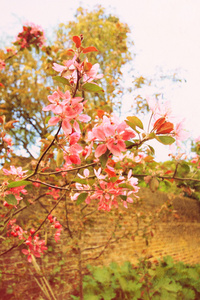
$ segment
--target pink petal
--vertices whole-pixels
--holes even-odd
[[[80,134],[81,132],[78,122],[75,120],[73,124],[73,127],[76,132]]]
[[[95,128],[94,127],[93,132],[94,136],[98,139],[102,141],[104,141],[106,137],[104,131],[104,129],[100,126],[99,126]]]
[[[32,258],[31,255],[28,255],[28,262],[32,263],[30,262],[32,262]]]
[[[48,125],[53,126],[51,125],[55,125],[60,121],[60,117],[53,117],[48,121]]]
[[[28,253],[30,252],[26,249],[22,249],[22,253],[26,255],[30,254]]]
[[[104,144],[100,145],[98,145],[95,152],[95,157],[97,158],[104,154],[107,150],[107,146]]]
[[[62,107],[59,105],[52,105],[52,112],[54,112],[56,114],[61,114],[62,112]]]
[[[64,72],[62,71],[66,69],[67,68],[63,66],[56,63],[53,63],[53,69],[58,72]]]
[[[48,111],[52,110],[52,104],[51,104],[47,106],[42,109],[44,111]]]
[[[108,136],[114,135],[115,134],[115,130],[114,126],[113,126],[110,124],[106,124],[104,127],[105,134]]]
[[[80,117],[79,115],[77,119],[82,122],[87,122],[91,120],[91,117],[85,114],[81,114]]]
[[[62,128],[64,132],[64,133],[66,136],[70,134],[71,134],[72,130],[72,128],[70,122],[68,120],[64,119],[62,123]]]

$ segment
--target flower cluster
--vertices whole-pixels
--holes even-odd
[[[77,81],[78,75],[81,80],[82,77],[83,83],[92,82],[93,80],[97,80],[102,78],[104,74],[98,74],[99,70],[100,67],[98,63],[97,63],[93,65],[86,60],[80,64],[76,61],[77,57],[78,56],[74,55],[73,59],[68,61],[64,61],[64,66],[56,63],[52,64],[54,65],[53,69],[63,75],[61,76],[69,80],[70,84],[74,85]]]
[[[22,168],[23,167],[19,167],[15,168],[15,166],[10,166],[10,170],[8,170],[4,168],[3,169],[4,174],[7,175],[14,175],[15,179],[22,179],[24,175],[27,171],[23,171]]]
[[[43,108],[43,111],[51,111],[59,116],[53,117],[51,118],[48,123],[49,126],[55,125],[61,121],[62,123],[62,128],[64,132],[65,135],[67,136],[73,132],[72,130],[77,131],[75,132],[80,132],[80,130],[79,125],[77,121],[83,122],[87,122],[91,119],[88,115],[82,114],[83,109],[84,107],[83,98],[79,97],[71,98],[70,92],[68,91],[64,93],[66,94],[62,93],[58,88],[58,90],[48,97],[48,99],[52,104],[49,105]],[[63,101],[60,100],[62,99]]]
[[[25,195],[27,194],[27,190],[25,189],[25,185],[21,185],[23,186],[12,187],[6,190],[1,193],[1,196],[5,197],[9,195],[14,195],[15,198],[17,202],[16,204],[19,204],[19,201],[23,199],[21,196],[21,194]],[[21,180],[27,171],[23,171],[21,167],[15,168],[14,166],[10,166],[10,170],[8,170],[4,168],[3,169],[4,174],[11,177],[15,181]],[[8,201],[4,201],[4,206],[9,207],[10,205],[6,202]],[[7,182],[3,182],[4,186],[7,186],[8,184]]]
[[[68,49],[69,52],[74,55],[73,59],[66,61],[64,61],[62,65],[55,63],[53,65],[53,69],[61,74],[61,76],[68,80],[69,80],[69,82],[72,87],[76,86],[77,82],[80,80],[84,83],[89,83],[95,80],[101,79],[104,75],[102,74],[98,74],[99,68],[101,66],[97,63],[93,65],[89,62],[87,58],[82,62],[80,62],[80,58],[79,57],[81,53],[87,53],[95,51],[99,51],[94,47],[90,47],[84,48],[81,46],[82,42],[82,37],[75,36],[74,35],[73,40],[76,45],[77,51],[75,51],[72,49]]]
[[[58,200],[58,199],[60,196],[60,190],[58,189],[53,188],[49,187],[49,192],[46,192],[46,195],[53,195],[51,196],[55,199],[53,200]]]
[[[44,254],[44,251],[48,249],[45,245],[45,240],[40,240],[38,235],[34,235],[33,238],[31,235],[25,242],[25,243],[28,247],[28,249],[22,249],[22,253],[26,255],[29,262],[32,262],[32,255],[36,257],[41,257],[41,254]]]
[[[9,236],[9,232],[13,237],[18,237],[20,241],[21,240],[24,240],[24,242],[28,247],[28,249],[22,249],[22,253],[26,255],[27,255],[28,261],[31,262],[32,260],[32,255],[36,257],[41,257],[41,256],[47,248],[45,245],[45,240],[40,240],[38,235],[35,235],[33,238],[32,236],[35,232],[36,231],[32,228],[30,231],[30,234],[28,238],[29,239],[26,239],[27,231],[25,231],[18,225],[14,223],[16,223],[16,219],[14,219],[9,221],[7,227],[8,227],[8,231],[7,235]]]
[[[113,206],[118,207],[118,201],[120,200],[127,209],[127,203],[133,203],[133,197],[138,198],[135,194],[138,192],[139,188],[137,185],[139,179],[132,177],[132,170],[128,171],[127,179],[123,176],[117,176],[114,168],[107,165],[105,170],[106,174],[104,176],[101,172],[101,167],[97,170],[94,169],[94,173],[97,179],[96,183],[93,184],[93,188],[92,192],[89,184],[85,184],[77,183],[75,185],[77,190],[80,190],[80,192],[75,193],[71,198],[72,200],[76,201],[82,191],[88,191],[87,196],[84,201],[88,204],[93,200],[98,200],[98,210],[103,210],[110,211]],[[85,177],[78,175],[82,178],[86,178],[89,177],[89,170],[85,169],[84,172]]]
[[[118,118],[115,116],[108,117],[103,115],[103,119],[101,124],[100,125],[96,125],[88,134],[88,141],[93,141],[98,142],[98,145],[95,151],[95,157],[97,158],[104,154],[108,149],[113,155],[118,156],[123,152],[126,151],[126,146],[125,141],[135,137],[135,132],[125,123],[127,122],[120,122]]]
[[[55,234],[54,237],[56,242],[58,242],[60,239],[60,235],[62,230],[62,226],[56,219],[56,217],[52,218],[54,217],[50,214],[48,217],[49,222],[51,223],[53,228],[57,229]]]
[[[4,60],[0,59],[0,70],[4,70],[6,65]]]
[[[27,48],[31,46],[31,45],[42,48],[41,47],[44,45],[45,45],[45,37],[43,29],[39,26],[34,24],[35,23],[25,23],[23,27],[23,31],[19,33],[15,42],[14,43],[14,44],[19,46],[22,48]]]
[[[150,98],[146,100],[152,113],[154,122],[153,127],[153,131],[157,134],[166,134],[174,137],[176,141],[177,147],[181,147],[180,141],[183,141],[188,138],[188,134],[184,129],[184,125],[183,127],[184,120],[180,121],[176,121],[177,118],[173,115],[169,100],[168,102],[166,102],[162,103],[154,98]]]
[[[19,225],[15,224],[16,223],[16,219],[12,219],[14,220],[10,220],[7,225],[8,230],[7,234],[9,237],[9,233],[10,234],[15,237],[18,237],[21,241],[22,239],[25,240],[25,238],[24,234],[27,234],[27,232],[22,229]]]

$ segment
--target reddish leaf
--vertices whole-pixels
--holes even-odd
[[[81,44],[81,39],[77,36],[73,36],[73,42],[76,44],[76,48],[80,48]]]
[[[15,120],[12,120],[8,122],[7,122],[4,127],[5,129],[9,129],[14,128],[13,124],[20,121]]]
[[[170,174],[174,172],[175,171],[169,170],[164,173],[166,174]]]
[[[166,122],[165,118],[163,117],[159,118],[154,124],[154,130],[158,130],[156,129],[160,128],[160,126]]]
[[[90,46],[92,47],[87,47],[82,50],[83,53],[86,53],[98,51],[96,48],[97,47]]]
[[[84,71],[86,72],[90,71],[93,65],[91,63],[87,62],[85,63],[84,64]]]
[[[101,118],[102,118],[105,113],[105,111],[100,109],[98,109],[97,112],[98,117]]]
[[[0,116],[0,123],[4,124],[5,120],[5,115],[1,115],[3,116]]]
[[[113,177],[116,177],[117,176],[114,171],[113,171],[110,169],[106,168],[105,171],[107,174]]]
[[[174,128],[173,124],[170,122],[165,122],[164,124],[157,129],[156,133],[159,134],[166,134],[171,132]]]

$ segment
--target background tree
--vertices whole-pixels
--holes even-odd
[[[57,44],[60,49],[65,49],[69,47],[69,42],[72,36],[82,34],[87,43],[94,46],[98,49],[98,53],[89,53],[88,58],[91,63],[98,61],[100,65],[101,71],[104,75],[104,79],[101,81],[105,92],[103,96],[96,95],[94,102],[95,107],[100,106],[109,111],[111,108],[121,108],[121,95],[125,92],[125,88],[123,88],[121,83],[123,76],[123,66],[132,60],[130,48],[133,44],[129,37],[130,30],[127,24],[121,22],[119,18],[111,14],[107,14],[104,8],[100,5],[90,12],[88,10],[81,7],[77,9],[76,20],[65,24],[60,24],[57,33]]]
[[[70,58],[67,48],[71,47],[70,41],[73,35],[77,35],[82,34],[88,44],[95,46],[98,50],[97,59],[94,54],[89,52],[89,62],[93,63],[98,61],[101,70],[105,75],[102,81],[105,95],[93,95],[87,94],[89,115],[96,114],[96,109],[100,107],[110,113],[116,105],[119,107],[121,103],[120,95],[123,90],[120,85],[120,81],[122,77],[122,66],[131,60],[131,56],[128,47],[133,43],[129,41],[128,34],[130,31],[127,25],[123,23],[116,17],[112,15],[108,15],[102,7],[98,6],[93,11],[89,12],[80,7],[77,11],[75,21],[64,24],[60,24],[58,29],[55,30],[56,35],[55,40],[50,41],[51,46],[47,45],[39,49],[39,47],[33,47],[31,52],[17,44],[5,52],[1,51],[1,58],[6,60],[6,68],[0,73],[0,81],[2,85],[0,92],[1,104],[0,103],[1,114],[6,115],[6,122],[15,119],[19,120],[11,134],[14,142],[16,146],[21,146],[31,157],[33,154],[31,148],[40,139],[46,137],[47,131],[46,116],[50,113],[44,113],[41,108],[48,103],[47,96],[51,94],[51,89],[55,83],[51,78],[58,74],[52,68],[53,63],[63,63],[63,61]],[[17,55],[14,55],[16,51],[17,46]]]

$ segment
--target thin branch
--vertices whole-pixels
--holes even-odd
[[[43,182],[39,180],[35,180],[28,178],[28,182],[29,181],[42,184],[43,185],[56,189],[64,190],[67,191],[68,190],[69,192],[69,188],[55,186],[47,183],[45,182]]]
[[[57,131],[51,143],[50,144],[42,154],[38,161],[38,162],[34,171],[34,174],[32,176],[36,174],[38,171],[38,170],[40,163],[41,162],[43,158],[46,154],[50,148],[51,148],[54,143],[56,139],[58,134],[59,134],[60,130],[61,130],[62,122],[61,122]]]
[[[182,181],[189,181],[200,182],[200,179],[187,178],[175,177],[171,176],[173,177],[166,176],[156,175],[155,177],[163,179],[168,179],[168,180],[172,179]],[[132,174],[133,177],[144,177],[149,176],[149,174]]]
[[[62,170],[53,172],[48,172],[50,173],[46,172],[46,173],[39,172],[36,174],[43,175],[52,175],[61,173],[70,172],[82,169],[82,168],[86,168],[92,166],[97,165],[96,161],[95,163],[91,163],[83,166],[73,168],[73,169]]]
[[[12,247],[0,254],[0,256],[1,256],[8,253],[9,252],[13,249],[18,247],[18,243],[17,245],[13,245]]]
[[[14,216],[22,211],[28,207],[30,207],[26,205],[26,206],[23,207],[14,212],[11,217],[7,218],[4,223],[5,225],[6,223],[6,222]],[[34,203],[40,199],[41,198],[47,195],[45,194],[47,193],[43,194],[38,197],[33,201],[31,201],[33,202],[29,204],[32,205],[32,203]]]
[[[69,233],[71,239],[72,237],[73,239],[72,231],[70,229],[68,216],[68,212],[67,201],[65,197],[65,207],[66,217],[67,229]]]
[[[48,217],[57,206],[61,201],[63,198],[66,192],[63,193],[63,194],[54,206],[50,211],[46,217],[40,225],[36,230],[33,235],[35,235],[41,228],[45,222],[48,218]]]
[[[175,178],[179,164],[181,163],[177,162],[176,165],[175,170],[173,176],[173,178]]]

